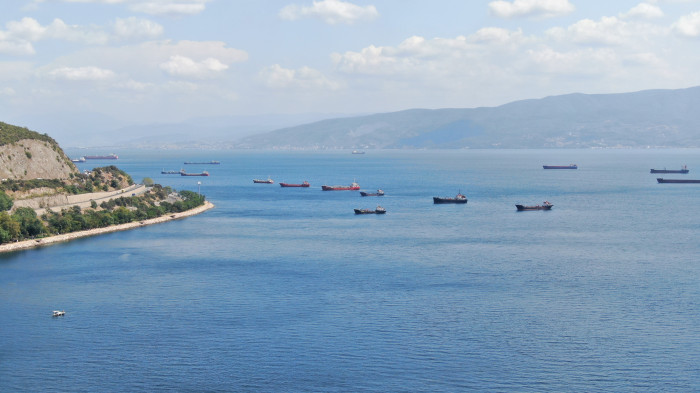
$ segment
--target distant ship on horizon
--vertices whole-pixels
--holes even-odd
[[[118,156],[117,155],[112,153],[113,154],[105,155],[88,155],[83,157],[83,158],[88,159],[114,159],[114,160],[118,159]]]
[[[657,178],[657,182],[660,183],[675,183],[679,184],[684,183],[700,183],[700,180],[694,179],[687,179],[689,180],[683,179],[669,179]]]
[[[651,173],[674,174],[685,174],[689,173],[689,170],[686,165],[684,165],[678,170],[657,169],[651,169],[650,172]]]
[[[206,171],[200,172],[202,173],[187,173],[186,171],[182,170],[179,172],[181,176],[209,176],[209,173]]]

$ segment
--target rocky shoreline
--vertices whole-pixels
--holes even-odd
[[[8,243],[0,245],[0,253],[9,252],[33,248],[68,241],[79,238],[91,236],[118,231],[126,230],[143,226],[160,223],[187,217],[201,213],[214,207],[211,202],[205,201],[204,205],[189,210],[184,212],[169,214],[160,217],[123,224],[106,227],[74,232],[43,238],[12,243]]]

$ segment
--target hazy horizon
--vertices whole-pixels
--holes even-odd
[[[696,46],[700,37],[700,1],[619,1],[530,0],[467,2],[452,0],[436,3],[386,1],[292,0],[242,3],[217,0],[54,0],[11,0],[4,3],[0,24],[0,118],[4,121],[57,114],[69,116],[90,113],[111,117],[130,124],[177,122],[196,117],[320,113],[347,114],[390,112],[413,108],[465,108],[502,105],[512,101],[579,92],[587,94],[621,93],[651,89],[674,89],[700,85]]]

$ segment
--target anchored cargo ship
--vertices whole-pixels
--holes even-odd
[[[365,197],[366,196],[382,196],[384,195],[384,191],[380,189],[377,190],[377,191],[373,193],[371,192],[360,191],[361,196]]]
[[[669,179],[657,178],[657,182],[660,183],[700,183],[700,180],[694,180],[674,179]]]
[[[186,171],[182,170],[180,172],[181,177],[182,176],[209,176],[209,173],[206,171],[204,171],[200,173],[187,173]]]
[[[686,164],[680,170],[676,170],[658,169],[651,169],[650,172],[651,173],[674,174],[685,174],[689,173],[689,169],[688,171]]]
[[[551,209],[553,205],[547,201],[546,201],[541,205],[529,205],[531,206],[517,204],[515,205],[518,211],[542,210],[551,210]]]
[[[323,185],[322,188],[323,191],[328,191],[347,190],[358,190],[360,189],[360,185],[358,183],[354,182],[349,186],[331,186]]]
[[[433,197],[434,204],[466,204],[468,200],[467,197],[459,192],[454,198],[448,197]]]
[[[111,154],[109,155],[98,155],[84,156],[85,159],[118,159],[118,156],[115,154]]]
[[[543,169],[576,169],[578,168],[576,164],[572,164],[568,165],[543,165]]]
[[[377,206],[377,208],[373,210],[374,209],[354,209],[355,214],[385,214],[386,210],[382,207],[381,206]]]
[[[194,162],[186,161],[188,162],[184,162],[184,164],[189,165],[218,165],[221,163],[218,161],[200,162]]]
[[[304,183],[297,184],[289,183],[285,183],[281,182],[280,185],[282,187],[310,187],[310,183],[307,181],[302,182]]]

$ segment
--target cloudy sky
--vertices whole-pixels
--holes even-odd
[[[0,7],[0,122],[32,114],[73,113],[98,113],[133,122],[171,122],[199,116],[313,113],[353,114],[393,111],[414,108],[497,106],[515,100],[570,93],[616,93],[658,88],[671,89],[700,85],[700,0],[482,0],[103,0],[2,0]]]

